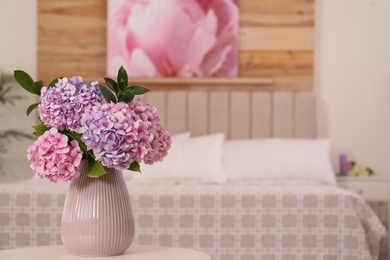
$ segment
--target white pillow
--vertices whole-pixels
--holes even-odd
[[[149,179],[158,178],[158,176],[162,174],[166,175],[170,175],[172,170],[177,167],[178,163],[176,159],[180,153],[181,147],[184,141],[190,138],[190,132],[187,132],[178,134],[171,135],[172,144],[169,150],[167,155],[162,162],[158,162],[153,164],[154,165],[141,164],[141,170],[143,174],[137,172],[127,171],[129,170],[123,171],[125,180],[131,180],[140,181],[144,180],[146,181]],[[149,173],[145,175],[144,173]]]
[[[136,177],[133,181],[141,182],[162,181],[185,182],[208,183],[222,183],[226,181],[226,175],[224,171],[223,160],[224,134],[220,133],[194,137],[179,141],[172,139],[172,147],[164,161],[150,165],[142,164],[141,166],[142,174],[134,173]]]
[[[185,141],[181,150],[181,159],[178,170],[175,175],[178,179],[182,178],[196,180],[202,182],[211,182],[222,183],[226,181],[226,176],[223,163],[224,137],[224,133],[218,133],[202,136],[192,137]]]
[[[224,163],[228,181],[247,180],[268,180],[277,181],[294,180],[317,181],[329,184],[335,185],[336,181],[334,172],[332,168],[330,156],[330,141],[323,139],[254,139],[252,140],[230,140],[225,142],[225,146]]]

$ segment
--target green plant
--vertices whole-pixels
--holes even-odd
[[[8,105],[14,106],[16,101],[23,99],[23,97],[17,93],[18,87],[16,82],[12,74],[10,74],[0,71],[0,106],[10,106]],[[8,152],[7,146],[8,142],[12,140],[29,139],[34,139],[33,135],[22,132],[17,130],[8,129],[6,130],[0,130],[0,173],[4,174],[3,164],[4,158],[4,154]]]
[[[17,94],[15,86],[16,82],[13,77],[13,75],[0,71],[1,72],[0,77],[0,104],[2,105],[6,105],[8,104],[12,105],[16,105],[14,101],[19,100],[23,98],[22,96]]]

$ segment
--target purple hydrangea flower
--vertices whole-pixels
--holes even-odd
[[[41,102],[37,109],[38,112],[43,123],[47,126],[55,128],[61,131],[64,130],[79,132],[81,117],[86,110],[90,110],[93,105],[97,102],[101,102],[102,97],[97,80],[89,84],[83,81],[82,77],[73,77],[69,79],[65,78],[59,79],[55,86],[50,88],[44,87],[41,90]]]
[[[82,118],[80,131],[82,134],[82,140],[86,145],[88,150],[92,150],[95,156],[96,160],[100,161],[103,166],[109,167],[113,167],[119,170],[128,169],[134,161],[141,162],[142,160],[146,163],[151,164],[155,162],[160,161],[166,156],[171,144],[170,134],[164,129],[154,107],[149,104],[144,105],[136,99],[128,104],[121,102],[116,104],[112,103],[93,106],[91,111],[85,111],[85,115]]]
[[[129,169],[131,163],[142,159],[148,151],[143,145],[141,132],[144,126],[142,121],[136,119],[136,115],[129,107],[126,103],[120,102],[119,103],[99,104],[93,106],[91,110],[86,111],[81,120],[81,126],[80,131],[82,134],[82,140],[86,145],[88,150],[92,150],[96,158],[103,166],[115,168],[119,170]]]
[[[30,166],[39,177],[48,179],[53,182],[63,182],[71,180],[79,175],[78,169],[82,158],[81,150],[77,141],[73,140],[68,145],[68,138],[66,135],[59,133],[57,129],[52,128],[38,138],[27,150],[27,159],[31,162]]]

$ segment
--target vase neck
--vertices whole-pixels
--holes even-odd
[[[72,180],[77,181],[88,182],[95,181],[112,183],[113,182],[124,181],[123,175],[122,172],[113,168],[109,168],[105,167],[104,168],[107,173],[97,178],[92,178],[87,175],[88,173],[88,163],[85,159],[80,163],[79,172],[79,176],[76,178]]]

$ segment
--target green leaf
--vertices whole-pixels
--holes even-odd
[[[133,100],[135,96],[129,93],[123,92],[123,93],[119,95],[118,101],[121,102],[128,103]]]
[[[93,158],[92,157],[88,157],[88,170],[87,175],[92,178],[97,178],[106,174],[108,174],[107,173],[102,165],[97,161]]]
[[[28,117],[29,115],[33,110],[37,108],[37,106],[41,103],[35,103],[33,104],[28,107],[26,113]]]
[[[36,81],[38,82],[34,82],[32,85],[32,88],[35,94],[38,94],[36,95],[40,96],[42,87],[43,87],[43,82],[41,81]]]
[[[74,132],[70,132],[66,134],[68,135],[68,136],[77,141],[80,141],[81,143],[81,139],[82,135]]]
[[[139,86],[133,86],[126,88],[119,96],[119,102],[123,102],[128,103],[134,99],[135,95],[140,95],[148,92],[149,90],[143,87]]]
[[[40,93],[37,93],[35,89],[33,87],[34,82],[30,75],[25,72],[21,70],[15,70],[14,72],[14,76],[15,80],[19,83],[19,85],[29,92],[35,94],[40,95]]]
[[[128,170],[142,173],[141,171],[140,164],[138,162],[134,161],[130,166]]]
[[[31,126],[34,128],[35,132],[34,134],[38,137],[42,135],[48,130],[51,128],[49,127],[48,127],[42,123],[35,126]]]
[[[128,76],[126,71],[122,65],[118,71],[117,79],[117,83],[118,83],[120,89],[123,90],[127,87],[128,83]]]
[[[110,102],[116,103],[117,101],[116,96],[111,92],[112,91],[108,89],[103,86],[99,86],[102,93],[107,103],[111,103]]]
[[[109,78],[107,78],[105,77],[104,79],[108,87],[117,94],[118,92],[118,85],[113,79]]]
[[[134,95],[141,95],[146,93],[149,92],[149,89],[145,88],[141,86],[138,86],[135,85],[128,87],[125,91],[130,93]]]
[[[55,86],[56,83],[58,83],[59,79],[63,77],[59,77],[50,82],[50,85],[49,83],[48,87],[52,87]]]
[[[85,155],[88,155],[88,151],[86,145],[82,142],[81,137],[83,135],[74,132],[71,132],[67,133],[67,135],[78,142],[81,150],[82,150]]]

